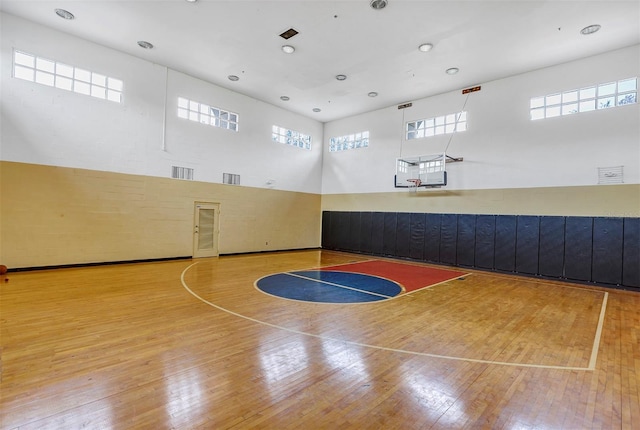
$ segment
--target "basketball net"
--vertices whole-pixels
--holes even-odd
[[[416,192],[417,188],[421,185],[421,180],[419,179],[407,179],[407,183],[408,181],[409,183],[410,192]]]

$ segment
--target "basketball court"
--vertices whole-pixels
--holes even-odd
[[[95,429],[263,430],[640,429],[640,57],[640,2],[343,0],[265,1],[170,0],[65,2],[0,0],[2,51],[0,157],[0,430]]]
[[[278,309],[277,314],[285,323],[245,308],[226,304],[224,299],[208,299],[206,293],[200,294],[197,281],[190,286],[189,273],[202,263],[195,263],[184,271],[183,285],[194,296],[215,308],[257,323],[300,334],[373,348],[440,358],[501,365],[579,370],[594,370],[608,296],[608,292],[565,286],[560,288],[555,284],[519,279],[501,283],[497,288],[485,286],[485,276],[453,270],[385,260],[366,260],[357,262],[271,274],[256,280],[254,289],[247,290],[247,299],[256,294],[255,300],[266,300],[270,311]],[[322,313],[324,318],[347,323],[340,327],[340,339],[326,336],[315,328],[301,329],[310,314]],[[573,318],[568,322],[562,318],[562,309],[571,306]],[[357,325],[349,323],[355,304],[359,304]],[[384,316],[401,315],[402,321],[395,322]],[[578,339],[571,335],[579,329],[585,333]],[[270,297],[260,297],[260,292]]]
[[[186,260],[14,273],[3,292],[2,315],[3,351],[1,417],[4,428],[152,428],[161,423],[168,428],[405,428],[410,421],[417,428],[515,428],[533,423],[550,428],[583,428],[591,422],[601,422],[605,428],[631,428],[640,418],[640,406],[632,394],[637,392],[637,294],[485,272],[459,269],[331,251],[309,250]],[[290,295],[293,289],[307,292],[301,297]],[[611,366],[616,367],[616,381],[611,380]],[[352,299],[365,295],[375,299],[364,301]]]

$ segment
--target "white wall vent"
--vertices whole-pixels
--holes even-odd
[[[171,177],[175,179],[192,180],[194,179],[194,170],[195,169],[191,168],[176,166],[172,166],[172,172]]]
[[[240,185],[240,174],[223,173],[223,183],[225,184]]]
[[[598,184],[615,184],[624,183],[623,179],[623,166],[615,166],[613,167],[598,167]]]

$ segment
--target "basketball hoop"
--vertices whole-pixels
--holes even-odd
[[[409,182],[409,185],[410,191],[415,192],[422,182],[421,179],[417,178],[415,179],[407,179],[407,182]]]

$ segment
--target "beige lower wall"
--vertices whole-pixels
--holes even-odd
[[[421,189],[414,192],[408,191],[385,193],[339,194],[326,194],[322,196],[322,211],[361,211],[487,214],[522,215],[596,216],[613,217],[640,217],[640,184],[622,184],[615,185],[560,187],[508,189],[468,190],[451,191],[444,189]]]
[[[0,263],[15,268],[176,257],[192,255],[194,201],[221,203],[219,250],[220,254],[289,249],[320,247],[321,210],[358,211],[543,215],[640,217],[640,184],[621,185],[457,191],[428,190],[381,193],[322,195],[179,180],[11,162],[0,162]]]
[[[9,162],[0,162],[0,263],[12,268],[17,268],[186,256],[192,256],[194,201],[221,203],[219,249],[220,254],[288,249],[312,248],[320,246],[321,195],[189,181],[78,169]]]

